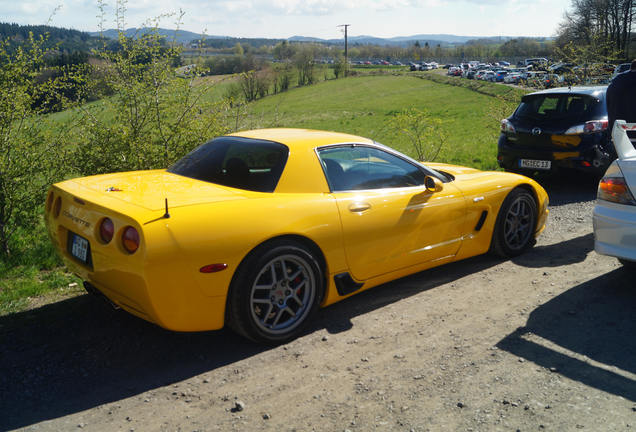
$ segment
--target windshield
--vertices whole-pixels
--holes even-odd
[[[238,137],[220,137],[203,144],[181,159],[168,169],[169,172],[199,180],[236,188],[262,192],[273,192],[279,180],[288,157],[289,149],[282,144],[270,141]]]

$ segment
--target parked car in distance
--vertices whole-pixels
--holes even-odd
[[[495,80],[495,72],[490,70],[486,70],[484,74],[480,75],[482,80],[494,82]]]
[[[504,78],[504,83],[513,84],[518,84],[522,78],[522,74],[519,72],[514,72],[507,74]]]
[[[495,72],[494,82],[503,82],[505,77],[508,75],[508,71],[500,70],[496,71]]]
[[[520,104],[511,116],[501,121],[501,132],[498,143],[498,162],[501,167],[508,171],[530,174],[537,171],[549,172],[564,168],[572,168],[600,176],[616,156],[607,129],[608,125],[607,112],[605,100],[607,86],[560,88],[539,91],[523,96]]]
[[[544,79],[544,87],[547,88],[552,88],[560,86],[562,86],[564,82],[564,78],[557,74],[546,74],[543,79]]]
[[[636,270],[636,150],[632,141],[628,135],[628,131],[636,131],[636,123],[627,124],[622,120],[616,120],[612,132],[613,140],[618,158],[610,165],[599,183],[596,202],[593,213],[593,224],[595,244],[595,251],[600,254],[616,257],[624,265]]]
[[[517,256],[532,247],[545,226],[548,212],[548,195],[538,183],[527,177],[439,163],[421,163],[373,140],[347,134],[301,129],[268,129],[239,132],[208,141],[167,169],[107,174],[62,181],[50,187],[45,205],[45,220],[50,239],[70,270],[82,277],[89,292],[99,294],[133,315],[175,331],[217,330],[227,324],[236,332],[252,340],[275,345],[300,336],[317,309],[386,282],[437,266],[491,251],[503,257]]]
[[[540,66],[547,65],[548,61],[546,58],[529,58],[524,60],[524,64],[527,66],[531,65],[536,66]]]
[[[613,76],[615,76],[621,73],[629,71],[631,66],[631,63],[624,63],[616,66],[613,73]]]
[[[485,75],[487,71],[485,70],[477,70],[474,75],[474,79],[481,80],[483,80]]]

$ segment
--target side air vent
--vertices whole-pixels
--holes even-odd
[[[342,296],[350,294],[360,289],[363,285],[363,283],[359,283],[354,280],[348,272],[334,275],[334,282],[335,282],[338,294]]]
[[[475,231],[480,231],[484,224],[487,217],[488,212],[484,210],[481,215],[475,227]]]

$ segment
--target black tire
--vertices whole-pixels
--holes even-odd
[[[324,293],[324,277],[320,266],[311,251],[299,243],[285,240],[278,240],[262,245],[249,254],[239,267],[231,285],[228,300],[229,325],[234,331],[247,338],[260,343],[271,344],[281,344],[296,338],[304,329],[318,308]]]
[[[537,222],[537,206],[532,194],[525,189],[521,188],[516,188],[511,191],[505,199],[499,211],[495,225],[491,246],[491,252],[504,258],[510,258],[521,254],[530,248],[535,244],[535,239],[534,235]]]

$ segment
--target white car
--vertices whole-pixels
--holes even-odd
[[[512,72],[514,73],[510,73],[504,77],[504,83],[515,84],[519,83],[519,82],[522,78],[522,74],[518,72]]]
[[[616,257],[623,265],[636,268],[636,150],[626,131],[636,131],[636,123],[627,123],[622,120],[616,120],[612,133],[614,144],[618,158],[608,168],[598,187],[597,199],[593,214],[593,222],[595,242],[595,251],[600,254]]]

